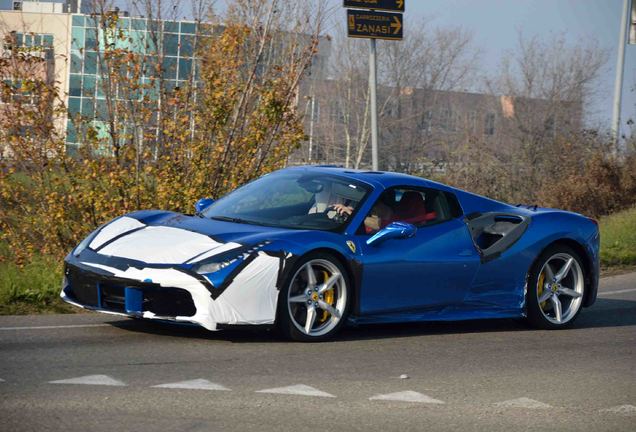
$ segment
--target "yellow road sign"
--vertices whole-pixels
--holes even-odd
[[[348,37],[382,39],[393,40],[402,40],[403,36],[403,15],[396,13],[390,13],[370,11],[347,10],[348,33]]]

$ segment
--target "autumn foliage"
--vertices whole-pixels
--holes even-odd
[[[58,122],[64,123],[66,109],[54,83],[33,79],[25,65],[45,60],[32,58],[21,61],[2,60],[0,75],[12,77],[12,82],[22,83],[19,87],[4,83],[1,91],[14,96],[11,102],[0,106],[0,241],[9,245],[10,253],[3,258],[24,264],[36,253],[63,256],[89,232],[115,217],[137,209],[156,208],[192,213],[194,201],[202,197],[218,197],[252,179],[284,165],[288,155],[305,139],[301,121],[295,109],[298,84],[310,65],[318,39],[311,34],[283,45],[271,23],[254,29],[238,21],[230,21],[221,26],[209,26],[198,39],[197,80],[193,75],[186,85],[171,89],[162,82],[160,65],[147,63],[147,57],[118,43],[107,43],[128,37],[117,30],[117,16],[105,14],[100,17],[105,45],[101,59],[102,90],[106,97],[106,110],[98,126],[91,118],[72,117],[81,145],[73,155],[65,151],[65,139]],[[147,82],[140,78],[152,67],[157,68],[153,79]],[[271,55],[274,43],[285,52]]]

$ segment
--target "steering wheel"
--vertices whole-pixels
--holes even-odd
[[[341,224],[347,221],[350,215],[351,214],[349,214],[345,212],[339,213],[332,207],[334,206],[329,206],[325,212],[326,215],[329,211],[334,211],[334,214],[330,219],[335,222],[339,224]]]

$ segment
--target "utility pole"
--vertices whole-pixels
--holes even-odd
[[[371,133],[372,161],[372,169],[377,172],[379,168],[378,159],[378,136],[377,113],[377,96],[376,92],[377,88],[377,76],[376,45],[376,39],[370,39],[369,74],[370,107],[371,122],[370,120]]]
[[[613,143],[616,147],[619,143],[620,131],[620,120],[624,69],[625,51],[627,35],[627,30],[631,24],[631,0],[624,0],[623,4],[623,8],[620,26],[617,62],[614,92],[613,109],[611,131]]]
[[[360,8],[365,10],[347,9],[347,17],[348,37],[361,38],[370,38],[369,51],[369,92],[371,139],[372,161],[372,170],[379,171],[378,154],[378,145],[379,140],[377,114],[377,68],[376,39],[403,40],[403,13],[405,9],[405,0],[343,0],[344,7]],[[378,12],[378,10],[391,12]]]
[[[312,159],[313,134],[314,126],[315,101],[315,94],[312,94],[311,99],[310,106],[311,108],[310,119],[309,142],[308,147],[308,162],[311,163]]]

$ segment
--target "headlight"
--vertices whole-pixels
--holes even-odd
[[[113,220],[103,224],[98,227],[90,233],[73,249],[72,254],[76,257],[80,255],[90,244],[92,241],[99,233],[102,229],[119,218],[112,219]]]
[[[203,263],[193,268],[194,271],[201,274],[204,273],[213,273],[223,268],[224,267],[224,263],[218,262],[211,262],[209,263]]]
[[[251,247],[244,247],[237,250],[232,250],[212,257],[208,260],[196,263],[191,267],[193,271],[200,274],[207,274],[214,273],[223,269],[227,269],[229,267],[233,267],[249,256],[249,255],[259,251],[262,247],[270,243],[268,240]]]
[[[76,246],[72,252],[72,254],[76,257],[80,255],[82,251],[84,251],[88,246],[95,236],[98,230],[95,230],[94,232],[90,234],[80,242],[78,246]]]

